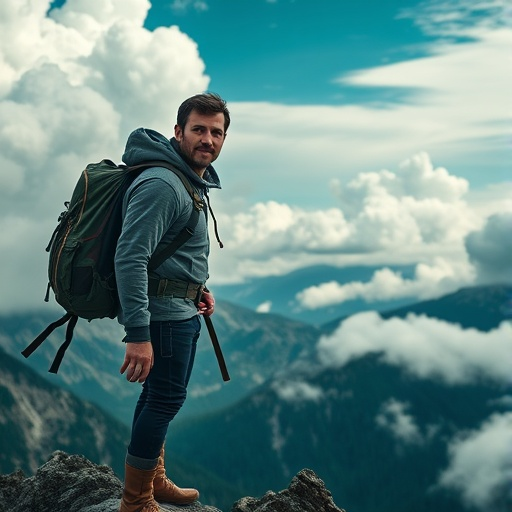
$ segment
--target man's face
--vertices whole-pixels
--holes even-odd
[[[211,115],[202,115],[192,110],[183,131],[179,125],[175,125],[175,137],[179,144],[183,155],[193,170],[201,177],[205,170],[219,155],[225,139],[224,122],[225,121],[223,112]]]

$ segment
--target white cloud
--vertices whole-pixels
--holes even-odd
[[[406,412],[410,405],[407,403],[391,398],[382,405],[375,419],[377,425],[386,430],[397,440],[405,444],[422,444],[424,440],[420,429],[412,415]]]
[[[257,306],[256,311],[259,313],[269,313],[272,307],[272,301],[266,301]]]
[[[478,222],[462,199],[468,187],[467,181],[451,175],[443,168],[434,169],[427,154],[421,153],[401,163],[397,172],[387,171],[361,173],[344,187],[338,183],[332,183],[340,202],[340,210],[327,210],[322,216],[320,212],[308,213],[308,223],[301,212],[289,213],[296,237],[307,235],[314,237],[309,246],[312,250],[328,250],[334,247],[349,252],[368,252],[385,248],[420,244],[460,242],[461,237]],[[281,212],[268,212],[269,217],[274,223],[276,218]]]
[[[512,283],[512,211],[507,213],[495,214],[489,217],[484,227],[479,231],[472,232],[468,234],[465,241],[467,253],[477,269],[480,282],[489,283]]]
[[[2,236],[0,249],[5,256],[0,272],[4,292],[0,296],[0,308],[4,311],[41,307],[46,285],[47,255],[44,251],[65,201],[69,199],[80,172],[88,162],[109,158],[119,161],[128,132],[144,123],[162,131],[170,132],[175,121],[176,109],[183,98],[205,89],[208,83],[196,44],[176,28],[161,27],[152,33],[142,26],[150,5],[147,0],[107,0],[103,2],[68,0],[61,9],[53,10],[47,18],[49,2],[22,0],[5,0],[0,7],[0,182],[0,204]]]
[[[122,113],[122,128],[127,132],[137,126],[150,126],[170,136],[175,122],[177,109],[182,100],[189,95],[206,90],[210,78],[204,75],[205,65],[199,56],[197,44],[175,27],[160,27],[152,32],[129,23],[121,23],[111,27],[104,35],[100,43],[96,45],[87,62],[94,71],[86,80],[87,85],[99,92],[111,102],[117,112]],[[130,57],[120,59],[120,55]]]
[[[361,298],[368,302],[383,301],[407,297],[419,299],[426,299],[436,297],[473,282],[474,276],[471,267],[464,262],[450,262],[437,257],[432,265],[420,263],[416,266],[414,278],[410,279],[403,278],[400,272],[395,272],[386,267],[376,271],[368,282],[355,281],[344,284],[333,281],[309,287],[298,293],[296,297],[301,306],[308,309],[316,309]]]
[[[412,18],[417,25],[427,34],[441,36],[459,36],[476,37],[482,29],[496,28],[510,26],[510,6],[506,0],[481,0],[477,2],[470,0],[431,0],[428,2],[424,2],[412,9],[403,9],[399,16],[403,18]]]
[[[461,495],[465,504],[483,511],[498,510],[498,503],[501,503],[500,510],[503,503],[511,504],[510,483],[512,479],[512,459],[511,455],[512,439],[512,413],[492,415],[478,430],[469,432],[456,438],[449,446],[449,451],[451,460],[448,468],[444,470],[439,479],[440,486],[458,491]]]
[[[333,301],[338,302],[359,296],[375,297],[434,296],[469,283],[473,278],[463,244],[464,237],[469,231],[480,228],[482,221],[468,206],[464,199],[468,186],[467,180],[452,175],[444,168],[434,167],[427,153],[419,153],[401,163],[396,171],[385,170],[361,173],[344,185],[337,182],[332,185],[340,207],[320,210],[303,209],[272,201],[258,203],[246,211],[219,216],[226,250],[218,257],[213,253],[213,268],[220,269],[219,273],[232,279],[286,272],[302,266],[324,263],[347,265],[355,262],[360,265],[387,262],[391,264],[421,262],[417,267],[415,280],[405,280],[385,269],[374,276],[374,282],[370,284],[354,283],[341,287],[333,283],[325,283],[306,291],[299,297],[305,306],[324,305],[325,292],[334,293]]]
[[[270,201],[266,203],[258,203],[253,206],[248,213],[240,213],[235,215],[230,224],[224,228],[231,248],[236,249],[238,254],[260,257],[266,257],[270,251],[279,253],[293,251],[325,251],[340,248],[348,237],[349,233],[342,211],[338,209],[308,211]]]
[[[200,0],[174,0],[171,5],[171,8],[177,12],[184,12],[190,8],[191,8],[199,12],[207,11],[209,8],[207,2]]]
[[[296,402],[303,403],[307,401],[311,401],[318,402],[323,396],[323,391],[320,387],[312,385],[309,383],[301,381],[278,382],[273,384],[273,388],[277,395],[280,399],[289,402]]]
[[[483,332],[473,329],[462,329],[460,326],[424,316],[408,315],[405,319],[395,318],[384,320],[376,312],[367,312],[352,316],[345,320],[332,335],[320,337],[317,349],[320,361],[327,366],[341,367],[353,359],[359,358],[369,354],[380,354],[380,359],[386,363],[399,366],[419,378],[437,378],[449,384],[463,384],[475,382],[483,377],[504,383],[510,382],[510,370],[512,363],[512,324],[504,322],[497,328],[489,332]]]
[[[388,170],[361,173],[345,186],[334,183],[343,211],[354,227],[352,243],[356,246],[370,248],[421,243],[450,242],[458,239],[478,222],[462,199],[468,189],[468,182],[461,178],[451,175],[443,168],[434,168],[427,153],[419,153],[401,163],[396,173]]]
[[[427,123],[424,141],[428,146],[442,144],[448,146],[458,141],[485,141],[493,146],[497,142],[505,143],[504,118],[503,105],[508,103],[507,92],[512,81],[512,68],[504,63],[510,63],[511,57],[508,48],[512,40],[512,30],[507,27],[494,27],[490,29],[482,26],[472,32],[473,41],[463,44],[454,43],[447,40],[436,41],[430,48],[432,55],[426,57],[361,71],[339,78],[340,83],[360,86],[403,87],[417,89],[412,104],[401,106],[396,113],[409,113],[411,119],[419,119],[415,115],[422,115],[421,119]],[[468,35],[463,29],[458,35]],[[466,146],[468,151],[472,151],[471,146]]]

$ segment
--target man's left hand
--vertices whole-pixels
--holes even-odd
[[[214,312],[215,299],[210,291],[205,290],[202,294],[200,302],[198,304],[198,313],[207,316],[211,316]]]

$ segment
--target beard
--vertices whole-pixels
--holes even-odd
[[[184,136],[182,140],[179,144],[180,150],[183,158],[190,167],[195,171],[203,171],[216,159],[218,155],[213,148],[209,148],[196,143],[197,144],[192,143]]]

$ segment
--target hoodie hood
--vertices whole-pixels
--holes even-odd
[[[184,160],[179,150],[179,143],[173,138],[170,140],[158,132],[154,130],[142,128],[138,128],[130,134],[127,141],[125,151],[122,158],[123,162],[129,166],[137,165],[149,161],[163,161],[168,162],[187,175],[191,181],[200,187],[209,189],[212,188],[221,188],[219,176],[211,164],[208,166],[202,178],[197,175]]]

